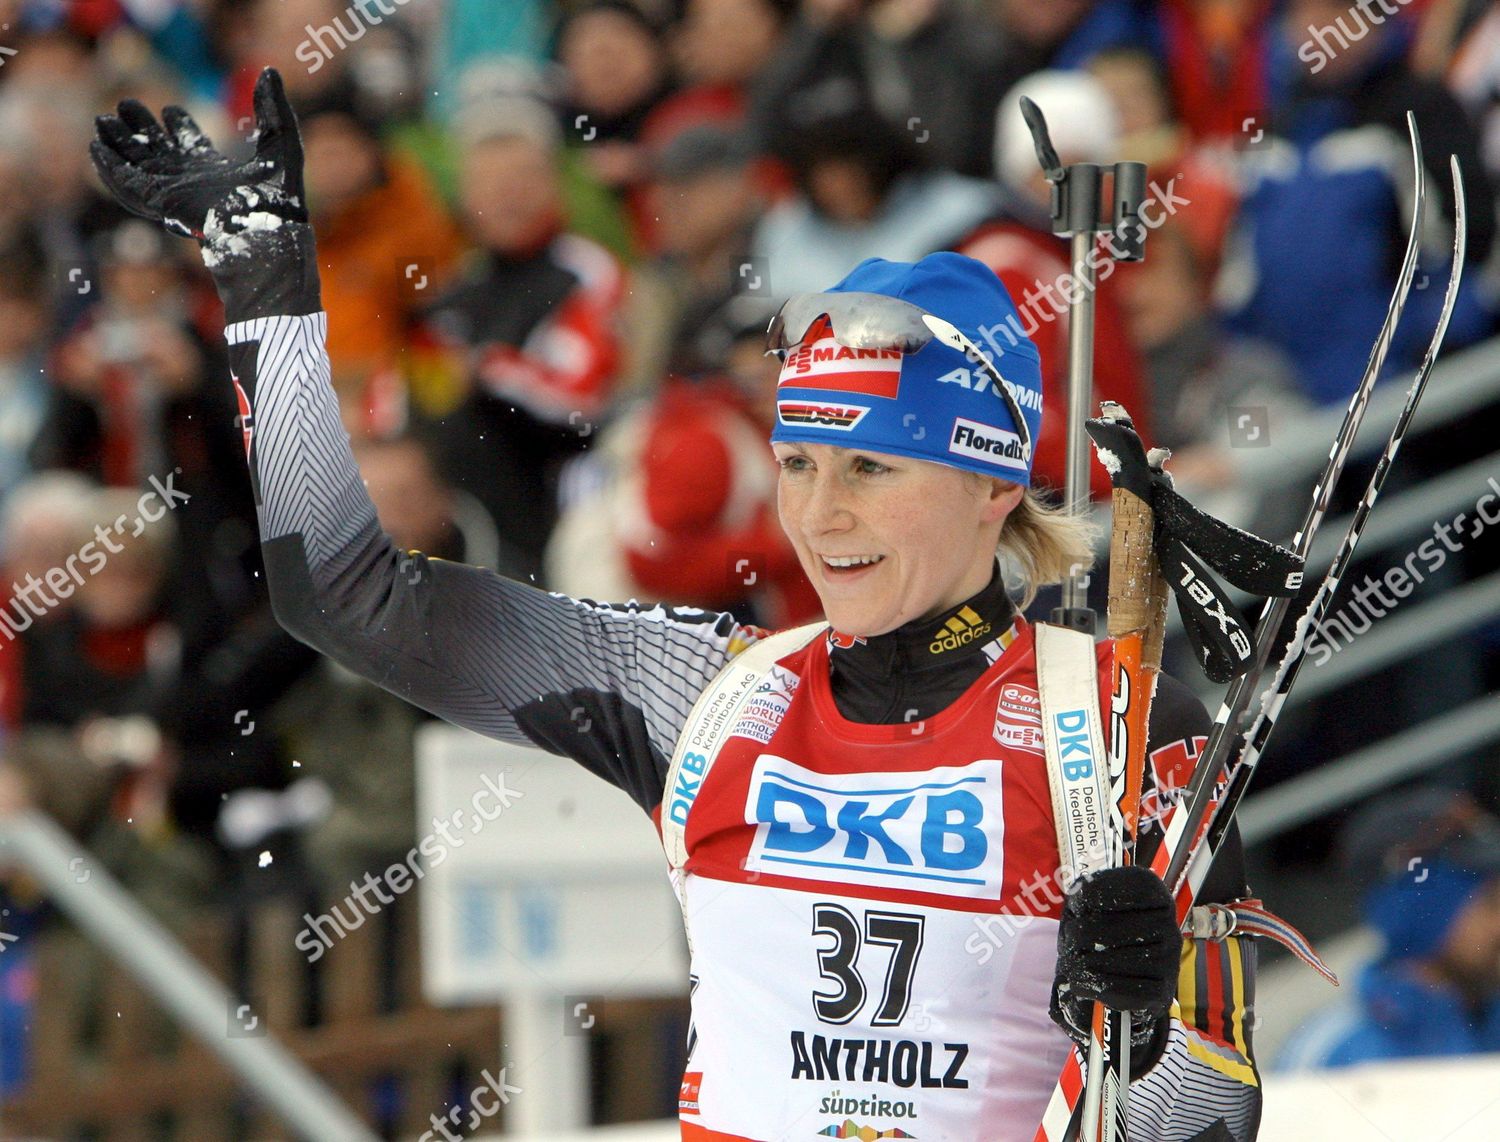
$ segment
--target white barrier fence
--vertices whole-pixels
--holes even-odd
[[[688,968],[680,913],[668,883],[666,863],[651,822],[624,794],[572,762],[529,747],[501,744],[446,724],[431,724],[417,732],[418,824],[433,823],[420,848],[429,861],[421,896],[424,992],[433,1004],[503,1003],[503,1043],[498,1063],[520,1092],[506,1117],[518,1133],[560,1140],[587,1123],[590,1100],[587,1030],[593,1026],[592,997],[668,997],[686,994]]]
[[[1260,1138],[1270,1142],[1321,1142],[1335,1138],[1343,1142],[1455,1142],[1459,1140],[1500,1139],[1500,1055],[1363,1065],[1335,1071],[1313,1071],[1268,1075]]]

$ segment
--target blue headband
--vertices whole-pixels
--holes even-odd
[[[1020,434],[987,369],[935,339],[910,354],[894,349],[853,349],[836,343],[826,326],[814,326],[801,344],[788,352],[778,384],[776,425],[770,441],[819,443],[913,457],[1030,486],[1030,466],[1020,453]],[[1022,332],[1018,313],[999,277],[983,263],[956,253],[940,252],[908,264],[874,258],[863,261],[827,292],[869,292],[906,301],[958,327],[1010,385],[1034,443],[1041,436],[1042,388],[1038,349]]]

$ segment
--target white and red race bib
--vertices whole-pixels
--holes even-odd
[[[819,638],[777,663],[775,697],[730,734],[698,792],[687,822],[684,900],[693,941],[693,1038],[680,1108],[684,1137],[710,1139],[902,1138],[1030,1141],[1070,1044],[1046,1015],[1056,953],[1058,855],[1044,760],[1031,735],[1039,725],[1031,631],[1023,622],[1013,643],[972,687],[946,710],[920,723],[866,726],[842,719],[830,693],[826,638]]]

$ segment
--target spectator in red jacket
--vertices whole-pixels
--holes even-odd
[[[777,362],[765,356],[764,330],[774,308],[764,299],[742,294],[687,334],[677,350],[679,369],[653,399],[616,423],[591,461],[603,472],[603,489],[571,505],[549,555],[549,580],[570,593],[603,598],[630,597],[732,611],[746,619],[777,628],[809,621],[821,614],[818,600],[776,519],[776,463],[763,442],[772,425]]]
[[[1265,128],[1266,109],[1273,103],[1270,69],[1274,7],[1270,0],[1237,0],[1228,3],[1199,0],[1162,0],[1158,12],[1165,69],[1180,116],[1195,141],[1235,145],[1244,139],[1246,129]]]

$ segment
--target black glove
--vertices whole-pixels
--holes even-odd
[[[303,188],[303,152],[295,117],[276,70],[267,67],[259,77],[254,92],[256,152],[248,161],[234,162],[216,150],[185,109],[171,105],[162,111],[163,125],[136,99],[119,102],[117,115],[98,116],[90,154],[102,182],[127,211],[164,225],[169,231],[198,240],[231,322],[270,315],[314,313],[321,308],[314,247]]]
[[[1160,878],[1143,866],[1130,866],[1091,873],[1077,883],[1065,900],[1058,935],[1058,957],[1049,1015],[1082,1047],[1089,1042],[1094,1001],[1115,1009],[1132,1013],[1132,1079],[1140,1076],[1156,1062],[1166,1042],[1167,1014],[1175,995],[1182,945],[1173,898]]]

